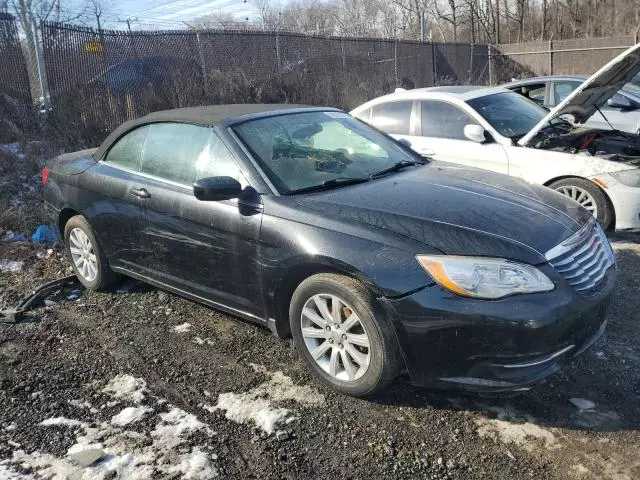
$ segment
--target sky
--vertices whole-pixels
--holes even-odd
[[[127,18],[137,18],[137,22],[132,20],[131,29],[163,28],[167,29],[186,28],[185,22],[189,23],[201,16],[222,12],[233,15],[236,19],[244,21],[248,18],[248,22],[255,23],[259,21],[258,9],[248,0],[103,0],[104,9],[103,20],[103,28],[126,28],[126,24],[118,22]],[[77,7],[87,3],[82,0],[76,0]]]

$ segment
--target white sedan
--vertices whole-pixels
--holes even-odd
[[[374,99],[353,110],[351,114],[400,139],[406,140],[415,151],[430,158],[496,171],[548,186],[580,203],[592,213],[604,227],[619,230],[640,228],[640,136],[612,129],[588,128],[580,126],[640,71],[640,44],[626,51],[592,76],[550,112],[518,94],[500,87],[490,88],[459,86],[425,88],[399,92]]]

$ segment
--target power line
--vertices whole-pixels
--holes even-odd
[[[233,5],[235,0],[215,0],[208,3],[187,8],[177,12],[167,13],[158,17],[162,19],[167,19],[179,17],[195,16],[202,12],[210,11],[225,7],[237,9],[241,5]]]
[[[189,5],[194,3],[203,2],[203,0],[173,0],[175,1],[168,2],[160,5],[156,5],[152,7],[147,9],[141,10],[137,13],[143,13],[152,12],[156,13],[165,10],[169,10],[173,8]]]

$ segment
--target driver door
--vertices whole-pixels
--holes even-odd
[[[194,125],[171,123],[151,124],[142,158],[141,168],[148,197],[144,199],[144,227],[142,231],[145,267],[149,277],[187,293],[258,317],[263,310],[260,292],[260,265],[258,257],[258,246],[262,212],[257,195],[244,178],[232,154],[212,129]],[[244,189],[240,199],[216,201],[200,201],[193,195],[193,181],[214,176],[231,176],[240,182]]]
[[[471,124],[477,126],[477,122],[458,106],[442,101],[426,100],[419,102],[420,106],[417,129],[422,135],[407,137],[412,148],[422,155],[439,160],[490,170],[505,174],[509,174],[509,165],[506,153],[502,145],[491,140],[486,143],[477,143],[466,138],[464,134],[464,127]]]

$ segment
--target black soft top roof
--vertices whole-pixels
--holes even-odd
[[[322,108],[291,104],[230,104],[226,105],[217,105],[182,108],[154,112],[134,120],[125,122],[113,131],[104,141],[94,154],[95,160],[100,160],[113,143],[128,131],[140,126],[151,123],[168,122],[186,123],[214,127],[225,120],[236,117],[251,116],[258,114],[269,114],[281,111],[298,109],[321,110],[336,110],[332,108]]]

